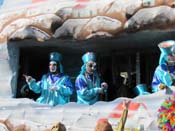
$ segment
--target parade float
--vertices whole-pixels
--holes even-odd
[[[158,63],[159,52],[157,46],[158,43],[164,40],[175,38],[174,27],[175,23],[174,0],[86,0],[16,0],[12,1],[8,0],[1,0],[0,3],[0,93],[0,131],[51,131],[54,125],[62,127],[64,125],[67,131],[93,131],[99,119],[107,119],[115,131],[115,129],[123,111],[122,105],[122,101],[127,99],[131,100],[127,120],[125,126],[125,131],[137,131],[142,130],[153,131],[157,131],[164,126],[161,122],[166,123],[174,127],[173,123],[168,123],[168,117],[162,121],[160,114],[166,112],[160,105],[167,99],[173,99],[173,90],[168,89],[152,94],[136,96],[132,90],[136,85],[144,83],[150,90],[150,86],[154,69]],[[34,101],[36,94],[31,94],[25,98],[19,94],[24,83],[22,76],[23,73],[31,75],[38,79],[40,79],[42,73],[47,71],[47,56],[52,50],[61,52],[64,56],[65,71],[71,76],[73,81],[80,70],[81,64],[81,55],[87,51],[93,51],[97,53],[100,72],[102,76],[109,84],[109,90],[107,95],[103,100],[98,102],[91,106],[76,104],[74,96],[71,102],[65,105],[59,105],[54,107],[39,104]],[[127,80],[127,84],[122,80],[118,79],[120,76]],[[170,106],[164,106],[166,107],[175,110]]]

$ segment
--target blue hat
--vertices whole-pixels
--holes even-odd
[[[56,52],[51,52],[50,55],[50,61],[60,62],[62,59],[62,55],[60,53]]]
[[[95,62],[96,61],[96,57],[94,53],[92,52],[88,52],[86,53],[82,56],[82,60],[85,64],[86,63],[89,61],[94,61]]]
[[[147,90],[146,85],[144,84],[139,84],[134,88],[134,93],[135,91],[136,95],[146,95],[150,94]]]
[[[159,61],[159,64],[166,64],[167,58],[168,60],[168,55],[175,55],[175,41],[173,40],[167,40],[169,41],[164,41],[159,44],[158,43],[159,50],[160,48],[161,53]]]
[[[63,67],[62,63],[61,65],[62,55],[60,53],[56,52],[51,52],[50,55],[50,61],[54,61],[58,63],[59,63],[60,71],[60,73],[63,73],[64,72]]]

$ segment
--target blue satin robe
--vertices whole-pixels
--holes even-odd
[[[99,99],[99,95],[98,91],[100,87],[100,77],[99,79],[98,75],[90,76],[87,77],[89,78],[85,78],[85,76],[81,74],[79,75],[78,75],[77,79],[76,77],[75,85],[77,92],[77,103],[82,104],[87,104],[91,105],[98,101]],[[91,78],[94,77],[93,79]]]
[[[28,84],[30,89],[36,93],[41,93],[41,95],[36,101],[39,103],[48,104],[54,106],[56,106],[58,104],[65,104],[69,102],[70,102],[70,96],[72,95],[73,91],[73,87],[69,77],[68,76],[61,73],[61,74],[54,76],[49,73],[47,74],[42,76],[42,77],[41,81],[36,82],[34,79],[30,82]],[[56,87],[56,90],[53,91],[48,89],[51,87],[53,87],[52,86]]]
[[[172,79],[174,79],[175,74],[175,70],[174,66],[169,66],[169,72],[168,74],[168,69],[167,65],[163,64],[159,65],[156,69],[154,73],[152,84],[152,92],[156,92],[160,90],[159,87],[159,86],[161,83],[169,87],[170,86],[171,86],[173,82]]]

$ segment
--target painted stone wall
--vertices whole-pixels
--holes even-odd
[[[19,47],[15,45],[13,44],[15,43],[10,43],[9,41],[7,48],[8,50],[9,60],[8,62],[10,67],[11,73],[10,85],[9,89],[10,87],[12,94],[13,97],[16,97],[16,93],[17,89],[16,90],[17,86],[18,72],[18,71],[20,67],[19,62]]]
[[[69,103],[65,105],[58,105],[54,107],[47,105],[38,104],[31,100],[27,99],[8,99],[0,98],[0,127],[1,131],[55,131],[51,129],[54,124],[59,122],[63,123],[66,127],[67,131],[94,131],[97,121],[102,118],[106,118],[112,125],[115,130],[116,125],[119,121],[123,110],[122,103],[124,100],[128,100],[128,98],[119,98],[113,101],[109,102],[98,102],[95,104],[90,106],[74,103]],[[168,94],[166,90],[163,90],[156,93],[148,95],[139,96],[131,100],[131,104],[129,108],[128,116],[125,127],[125,131],[139,130],[141,126],[146,131],[159,131],[157,124],[157,118],[158,110],[162,102],[172,94]],[[173,90],[174,92],[174,87]]]
[[[12,97],[11,82],[12,75],[12,71],[10,67],[9,59],[8,48],[7,50],[7,45],[3,45],[5,46],[1,46],[0,51],[0,96],[3,97]]]
[[[141,30],[173,30],[173,26],[175,25],[174,0],[135,0],[133,3],[133,0],[68,0],[61,1],[54,0],[47,1],[42,3],[25,5],[24,7],[20,7],[20,9],[17,5],[15,10],[13,7],[11,11],[2,12],[0,16],[0,43],[2,44],[7,43],[8,40],[16,40],[30,38],[34,38],[41,42],[47,40],[51,38],[55,38],[59,39],[70,38],[78,40],[85,40],[96,37],[114,37],[122,33],[128,33],[137,32]]]
[[[19,48],[16,46],[11,46],[14,44],[8,44],[6,45],[2,45],[0,48],[0,97],[15,97],[16,92],[16,88],[18,72],[19,64],[18,66],[19,54]]]

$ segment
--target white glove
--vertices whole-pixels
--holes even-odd
[[[99,88],[98,91],[98,93],[103,94],[104,94],[104,92],[102,88]]]
[[[24,78],[25,76],[26,82],[30,82],[34,79],[30,76],[26,75],[23,74]]]

